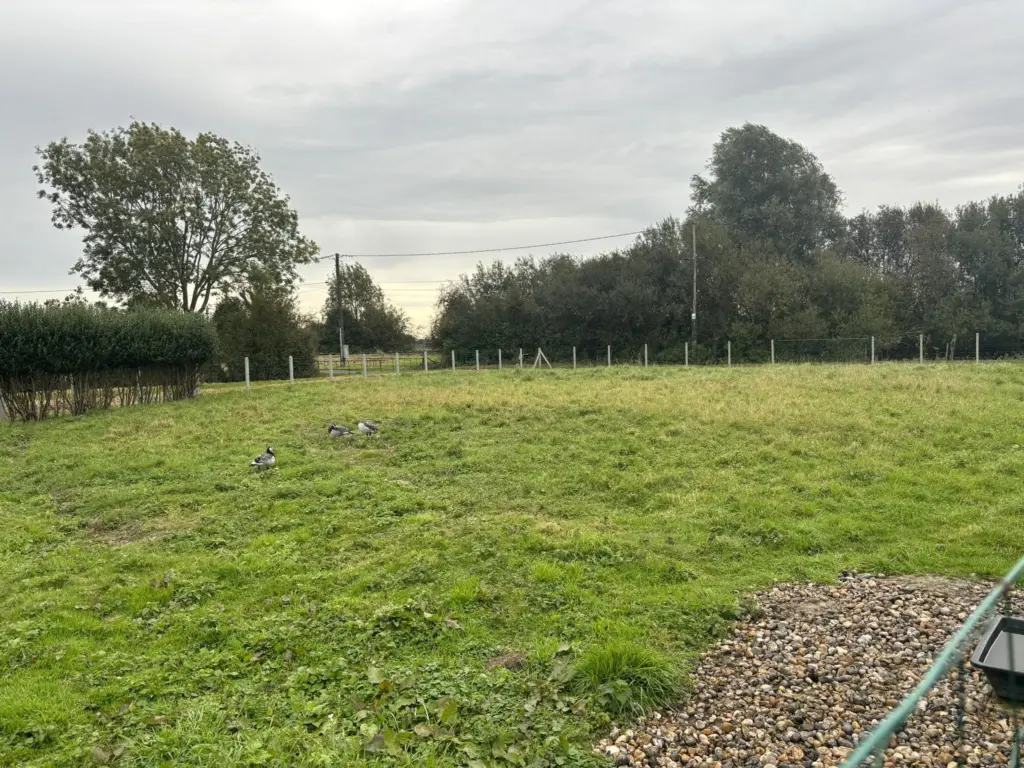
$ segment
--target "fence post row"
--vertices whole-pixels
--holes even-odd
[[[245,384],[246,390],[250,390],[250,367],[249,358],[247,355],[244,360],[245,380]]]

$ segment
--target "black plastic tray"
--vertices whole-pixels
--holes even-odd
[[[1024,619],[1015,617],[999,615],[995,617],[985,634],[979,642],[971,658],[972,665],[984,671],[995,692],[999,697],[1024,702]],[[1013,651],[1013,666],[1015,670],[1011,670],[1010,657],[1011,646]]]

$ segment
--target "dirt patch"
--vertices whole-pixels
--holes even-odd
[[[492,670],[498,668],[503,668],[509,670],[514,670],[521,669],[525,664],[527,656],[525,653],[509,653],[490,659],[485,665],[485,669]]]
[[[147,528],[137,521],[130,521],[120,525],[112,527],[108,525],[98,524],[90,526],[85,533],[87,539],[113,547],[121,547],[133,544],[157,540],[168,534],[166,530]]]

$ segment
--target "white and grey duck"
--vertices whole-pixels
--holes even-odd
[[[268,469],[276,465],[276,455],[272,447],[268,445],[266,452],[258,456],[250,463],[250,467],[256,468],[257,470]]]

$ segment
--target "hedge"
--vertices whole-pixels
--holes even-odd
[[[91,409],[194,397],[198,391],[200,367],[215,356],[217,344],[215,329],[202,316],[162,310],[123,311],[81,304],[54,306],[0,302],[0,402],[10,417],[33,421],[65,412],[79,414]]]

